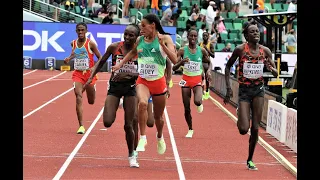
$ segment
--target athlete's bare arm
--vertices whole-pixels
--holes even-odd
[[[226,85],[227,89],[231,88],[230,85],[230,80],[229,82],[230,76],[230,69],[233,65],[237,59],[238,58],[240,58],[244,49],[244,44],[237,46],[234,50],[226,65],[225,70],[225,77]]]
[[[98,59],[98,62],[101,58],[101,54],[97,47],[96,43],[94,43],[94,42],[90,40],[89,43],[90,48],[94,54],[95,54]]]
[[[118,45],[119,42],[115,42],[115,43],[110,44],[107,49],[103,56],[98,61],[95,65],[94,69],[90,77],[93,78],[101,69],[109,57],[109,56],[113,54]]]
[[[177,63],[177,58],[174,44],[173,43],[172,39],[170,35],[162,35],[163,37],[163,41],[165,42],[161,43],[160,43],[164,51],[165,52],[172,63],[175,64]]]
[[[118,64],[114,66],[112,66],[112,71],[115,71],[120,69],[123,65],[136,56],[137,52],[137,47],[139,43],[140,39],[141,36],[139,36],[136,40],[136,41],[132,50],[128,52],[121,62]]]
[[[184,62],[183,59],[182,59],[184,55],[184,48],[181,48],[178,50],[177,57],[178,62],[175,64],[174,65],[172,69],[174,70],[172,71],[177,71],[175,70],[179,69],[180,66],[184,64],[185,60]]]
[[[267,69],[276,77],[278,76],[278,72],[275,65],[274,61],[272,59],[272,54],[269,48],[262,46],[263,47],[266,60]]]
[[[170,60],[169,61],[167,57],[166,60],[166,82],[168,86],[171,79],[172,75],[172,64]]]
[[[209,55],[213,58],[215,58],[215,54],[214,45],[211,41],[210,44],[210,51],[208,51]]]
[[[73,41],[71,41],[71,44],[70,42],[72,49],[70,56],[64,59],[64,63],[67,64],[71,61],[70,60],[74,58],[75,57],[73,47]]]

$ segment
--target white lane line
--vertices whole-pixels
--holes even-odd
[[[69,92],[75,88],[73,87],[71,88],[55,97],[42,105],[32,111],[27,114],[23,116],[23,120],[24,119],[29,116],[41,109],[52,102],[61,97]]]
[[[174,136],[171,125],[170,121],[166,107],[165,106],[164,112],[167,126],[169,133],[171,143],[173,151],[176,164],[178,172],[179,178],[181,180],[185,180],[185,176],[182,166],[179,154],[177,148]]]
[[[297,176],[297,168],[290,163],[285,157],[270,145],[259,136],[258,137],[258,143],[265,149],[276,159],[287,169],[294,175]],[[213,103],[225,113],[236,123],[238,120],[230,111],[225,108],[222,104],[212,97],[211,96],[209,97]],[[249,135],[250,133],[250,128],[248,133]]]
[[[67,159],[59,170],[58,172],[53,179],[54,180],[59,180],[64,173],[67,168],[76,154],[79,150],[94,127],[102,115],[104,108],[104,106],[99,113],[96,118],[90,126],[89,128],[83,136],[77,145],[71,153]]]
[[[29,72],[23,74],[23,76],[30,74],[38,70],[36,69],[34,70],[33,70]]]
[[[53,79],[67,72],[68,71],[63,71],[65,72],[61,72],[60,74],[54,76],[42,81],[36,83],[23,88],[23,90],[30,88],[37,85],[51,80],[52,79]]]

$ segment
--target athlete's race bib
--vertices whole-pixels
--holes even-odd
[[[115,71],[115,74],[125,72],[133,73],[137,73],[138,69],[137,71],[137,66],[138,65],[134,64],[134,62],[128,62],[122,66],[119,70]],[[116,64],[119,64],[120,63],[122,59],[118,59],[117,57]]]
[[[263,70],[264,64],[256,64],[245,62],[244,61],[243,70],[243,76],[250,79],[255,79],[259,78],[263,76]]]
[[[78,70],[82,71],[90,69],[89,68],[89,59],[87,58],[83,59],[79,59],[75,58],[74,61],[74,69],[77,70]]]
[[[142,78],[154,78],[158,76],[158,66],[157,64],[149,63],[140,63],[139,66],[139,70],[138,68],[139,74],[139,76]]]
[[[183,86],[181,87],[185,86],[186,82],[185,80],[181,79],[179,83],[179,86]]]
[[[201,63],[200,62],[196,62],[190,61],[184,64],[184,70],[185,70],[189,72],[199,72],[201,67]]]

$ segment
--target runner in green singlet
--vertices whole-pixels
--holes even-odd
[[[164,112],[166,101],[167,86],[165,76],[166,60],[167,56],[174,65],[177,61],[177,56],[176,56],[173,42],[169,34],[164,31],[157,16],[153,14],[149,14],[144,16],[141,22],[141,32],[143,35],[138,38],[134,49],[131,50],[125,57],[122,62],[117,65],[112,67],[113,72],[117,70],[137,53],[138,53],[138,66],[139,76],[136,82],[136,88],[138,100],[138,117],[140,132],[140,138],[136,151],[145,151],[145,146],[147,142],[145,131],[146,127],[148,99],[152,96],[153,103],[154,117],[157,130],[157,150],[159,154],[163,154],[166,150],[166,145],[162,134],[164,123],[163,119],[161,117]]]
[[[191,93],[192,89],[194,96],[194,103],[197,107],[197,110],[200,114],[203,110],[202,97],[203,91],[202,87],[203,63],[208,63],[210,70],[207,71],[205,76],[210,83],[211,79],[211,62],[209,58],[208,52],[203,48],[197,45],[196,43],[198,36],[197,30],[193,29],[190,29],[187,36],[189,43],[188,45],[183,47],[179,49],[178,54],[178,63],[173,66],[173,71],[177,70],[180,66],[184,67],[182,79],[179,83],[180,87],[181,85],[182,96],[184,107],[184,111],[185,119],[188,125],[189,130],[186,136],[188,138],[192,138],[193,134],[192,121],[190,105]]]

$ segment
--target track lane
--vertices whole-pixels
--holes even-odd
[[[241,136],[238,131],[235,123],[223,112],[209,100],[204,101],[204,110],[202,114],[198,114],[195,106],[192,101],[191,108],[193,120],[194,135],[192,139],[185,138],[188,128],[184,118],[184,113],[181,94],[181,88],[175,84],[171,91],[170,101],[168,101],[168,113],[171,118],[176,120],[172,122],[172,127],[175,133],[176,140],[182,163],[185,173],[187,179],[297,179],[264,149],[258,144],[254,156],[254,161],[259,169],[259,171],[254,172],[246,170],[246,162],[248,150],[248,145],[249,135]],[[174,76],[173,81],[179,81],[180,76]]]
[[[46,106],[24,120],[24,134],[23,138],[24,148],[23,152],[24,156],[23,160],[24,162],[24,179],[52,179],[74,148],[81,139],[82,135],[77,135],[76,133],[78,126],[75,109],[75,98],[73,93],[69,93]],[[94,105],[89,105],[86,100],[86,96],[84,93],[84,102],[83,106],[84,110],[84,125],[87,129],[100,110],[99,108],[104,105],[104,99],[100,98],[106,94],[105,82],[101,81],[102,82],[97,81],[97,97]],[[71,84],[60,82],[60,87],[69,88]],[[30,91],[34,93],[34,97],[37,97],[37,91]],[[46,92],[45,94],[50,94],[50,92]]]

